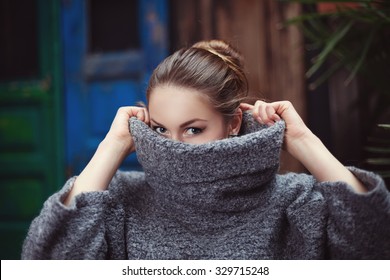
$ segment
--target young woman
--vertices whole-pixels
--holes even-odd
[[[148,107],[124,107],[119,109],[110,129],[91,160],[79,176],[70,179],[61,190],[47,200],[40,215],[33,221],[24,244],[22,257],[26,259],[283,259],[377,259],[390,257],[390,196],[382,179],[375,174],[355,168],[343,166],[308,128],[288,101],[268,103],[259,100],[253,105],[242,103],[247,94],[247,83],[240,54],[225,42],[215,40],[200,42],[188,48],[182,49],[165,59],[153,72],[147,91]],[[281,146],[301,162],[311,174],[295,174],[277,175]],[[135,150],[145,172],[128,172],[118,171],[121,162]]]

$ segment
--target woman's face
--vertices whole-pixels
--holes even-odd
[[[197,90],[169,85],[164,85],[156,88],[152,91],[149,98],[148,107],[151,128],[164,137],[174,140],[194,144],[200,144],[216,140],[227,138],[232,131],[231,125],[227,122],[222,114],[215,110],[206,97]]]

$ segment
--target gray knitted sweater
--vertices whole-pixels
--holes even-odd
[[[131,131],[135,139],[137,156],[145,172],[117,172],[106,191],[78,194],[73,204],[68,207],[61,203],[72,187],[75,178],[71,178],[62,189],[47,200],[40,214],[32,223],[24,243],[22,259],[325,259],[390,259],[390,196],[380,176],[354,168],[349,168],[368,188],[369,192],[365,194],[355,194],[351,187],[341,182],[317,182],[311,175],[291,173],[278,176],[279,158],[283,138],[284,122],[279,122],[268,128],[262,127],[249,116],[245,115],[242,136],[199,145],[186,144],[163,138],[135,118],[130,121]]]

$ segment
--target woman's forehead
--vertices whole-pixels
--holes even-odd
[[[220,114],[213,107],[209,99],[200,92],[196,90],[174,86],[163,86],[155,88],[149,99],[148,109],[151,116],[168,116],[177,117],[198,118],[202,119],[210,117],[215,117],[216,114]]]

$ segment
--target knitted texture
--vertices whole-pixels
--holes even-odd
[[[188,207],[193,207],[198,210],[222,212],[235,212],[256,207],[260,202],[258,198],[259,193],[264,190],[263,186],[273,180],[278,170],[279,164],[279,156],[282,144],[285,125],[282,121],[267,129],[256,122],[248,122],[252,117],[245,113],[244,118],[243,136],[197,145],[174,141],[161,137],[142,122],[135,120],[131,121],[131,130],[134,137],[138,159],[144,169],[148,184],[155,189],[159,197],[174,204],[181,204],[184,211]]]
[[[241,136],[198,145],[186,144],[163,138],[140,121],[135,119],[130,120],[131,132],[135,140],[137,156],[145,172],[117,172],[106,191],[79,194],[69,208],[61,203],[73,186],[74,178],[70,179],[61,190],[46,201],[41,213],[32,223],[23,247],[23,259],[237,259],[390,259],[390,196],[382,179],[375,174],[351,167],[350,169],[369,189],[368,193],[357,195],[350,186],[342,182],[317,182],[311,175],[291,173],[278,176],[279,155],[283,140],[284,122],[278,122],[270,127],[261,126],[249,115],[245,115]]]

